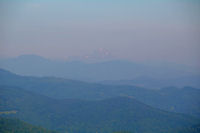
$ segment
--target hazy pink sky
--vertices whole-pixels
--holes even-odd
[[[0,3],[0,56],[11,57],[26,54],[35,54],[50,58],[57,58],[66,59],[70,56],[80,56],[88,54],[100,48],[104,48],[110,51],[111,54],[117,58],[122,58],[134,61],[145,61],[149,60],[156,61],[164,61],[196,65],[200,65],[200,2],[197,0],[142,0],[134,1],[128,0],[124,1],[116,0],[103,0],[99,1],[95,0],[66,0],[68,1],[60,0],[53,1],[41,0],[20,0],[16,1],[6,0],[2,0]]]

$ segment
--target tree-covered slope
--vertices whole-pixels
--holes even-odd
[[[85,132],[90,133],[98,131],[107,133],[115,131],[132,131],[142,133],[164,133],[162,132],[170,133],[175,130],[180,129],[184,127],[189,127],[198,124],[199,120],[189,116],[173,113],[166,112],[158,109],[153,108],[142,103],[132,98],[123,97],[119,97],[97,101],[86,101],[73,99],[57,100],[37,94],[35,93],[12,87],[13,88],[0,87],[0,95],[1,99],[0,104],[1,112],[10,111],[14,111],[17,113],[3,114],[2,112],[1,116],[17,117],[25,121],[35,125],[40,125],[47,128],[52,129],[59,131],[78,132],[83,133]]]
[[[13,119],[9,118],[4,118],[0,117],[0,133],[55,133],[57,132],[47,130],[41,127],[37,127],[27,123],[19,120],[17,119],[11,118]]]
[[[142,102],[151,106],[169,111],[188,114],[200,117],[200,90],[195,88],[187,87],[179,89],[180,88],[171,87],[159,90],[154,90],[146,89],[134,86],[118,85],[117,86],[113,85],[103,85],[99,84],[82,82],[73,80],[69,80],[65,79],[49,77],[44,78],[20,76],[9,72],[2,69],[0,69],[0,85],[14,86],[18,87],[50,97],[59,99],[72,98],[90,100],[94,100],[105,99],[120,96],[134,97],[136,99]]]

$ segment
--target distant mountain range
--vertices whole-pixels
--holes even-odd
[[[131,80],[106,80],[98,82],[98,83],[110,85],[130,85],[143,87],[148,88],[154,89],[158,89],[170,86],[182,87],[187,86],[191,86],[196,88],[200,88],[200,76],[183,76],[185,77],[173,78],[159,78],[143,77],[135,78]]]
[[[200,89],[197,89],[190,87],[179,88],[173,87],[164,88],[159,90],[155,90],[147,89],[135,86],[123,85],[106,85],[94,83],[90,83],[73,80],[64,79],[60,78],[46,77],[35,77],[21,76],[17,75],[5,70],[0,69],[0,86],[9,86],[18,87],[26,90],[53,98],[60,99],[64,99],[69,98],[73,99],[92,100],[102,100],[110,98],[122,96],[129,97],[134,97],[135,99],[153,107],[173,112],[183,113],[195,116],[200,118]]]
[[[24,55],[14,58],[0,59],[0,68],[2,68],[21,75],[42,76],[48,76],[59,77],[78,80],[93,82],[107,81],[111,81],[115,80],[119,81],[132,81],[127,83],[143,87],[152,88],[160,88],[168,86],[176,86],[180,87],[189,86],[200,88],[200,75],[199,70],[187,66],[174,64],[169,64],[165,63],[153,65],[148,65],[121,60],[113,60],[101,62],[92,63],[88,63],[77,60],[62,61],[54,60],[47,59],[39,56],[33,55]],[[105,55],[108,51],[103,51]]]
[[[18,88],[14,87],[6,87],[0,86],[0,95],[1,99],[0,103],[1,111],[8,111],[15,110],[16,113],[12,114],[1,114],[1,117],[16,117],[20,119],[35,125],[39,125],[50,129],[54,129],[59,132],[80,133],[95,133],[93,132],[110,133],[116,131],[129,131],[135,133],[175,133],[179,133],[184,130],[199,124],[200,120],[189,116],[175,113],[171,113],[150,107],[138,101],[133,98],[121,97],[112,98],[98,101],[90,101],[71,99],[56,100],[45,96]]]

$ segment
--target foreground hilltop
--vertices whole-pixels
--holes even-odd
[[[13,119],[9,118],[4,118],[0,117],[0,132],[3,133],[56,133],[56,132],[45,129],[41,127],[37,127],[22,121],[17,119],[11,118]]]
[[[16,113],[5,114],[1,114],[2,117],[16,117],[20,119],[35,125],[41,126],[61,132],[68,131],[70,132],[83,133],[85,132],[90,133],[98,131],[99,132],[107,133],[115,131],[128,131],[144,133],[162,133],[164,132],[169,133],[173,132],[175,133],[182,130],[186,127],[190,127],[199,123],[199,120],[189,116],[175,113],[172,113],[153,108],[138,101],[132,98],[123,97],[119,97],[113,98],[97,101],[89,101],[73,99],[64,99],[62,100],[54,99],[35,93],[18,88],[14,87],[0,87],[0,94],[1,100],[0,104],[2,111],[15,111]]]

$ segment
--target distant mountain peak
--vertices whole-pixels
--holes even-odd
[[[85,55],[79,56],[69,57],[70,60],[77,60],[84,61],[89,62],[87,61],[92,62],[106,61],[110,60],[115,59],[113,55],[112,55],[110,51],[104,48],[100,48],[96,50],[95,50],[91,53]]]
[[[21,55],[16,58],[25,59],[46,59],[43,57],[38,55],[32,54],[23,54],[25,55]]]

